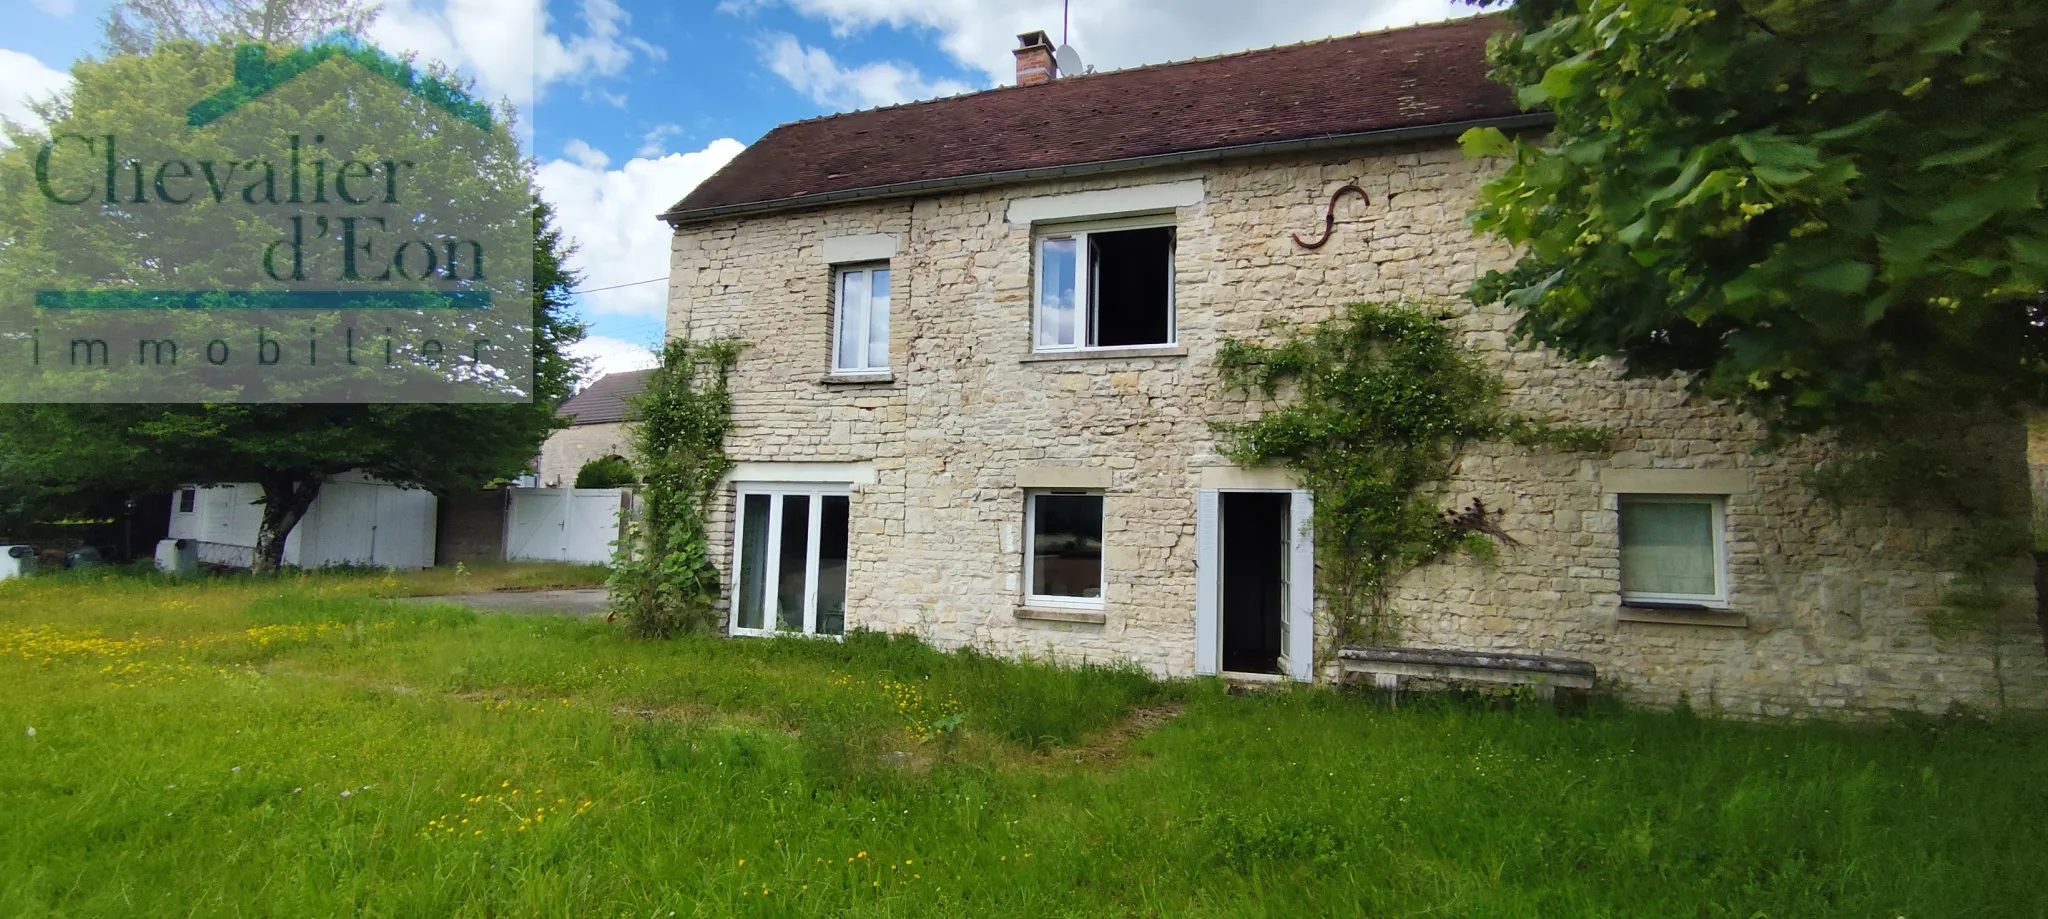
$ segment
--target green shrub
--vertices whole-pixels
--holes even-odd
[[[574,488],[616,488],[637,484],[638,480],[630,463],[622,457],[610,455],[591,460],[581,467],[574,482]]]

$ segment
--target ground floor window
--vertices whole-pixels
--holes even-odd
[[[1101,607],[1103,603],[1103,495],[1099,492],[1035,492],[1027,495],[1025,562],[1028,580],[1026,603],[1030,605]]]
[[[1700,495],[1624,495],[1619,496],[1622,594],[1624,602],[1648,605],[1725,606],[1727,598],[1723,497]]]
[[[849,540],[850,499],[846,487],[792,487],[788,488],[744,488],[738,493],[732,614],[732,631],[743,634],[788,633],[838,635],[844,632],[844,607]]]

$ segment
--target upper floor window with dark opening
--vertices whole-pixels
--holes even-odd
[[[1037,237],[1037,282],[1035,286],[1035,350],[1042,351],[1169,345],[1176,343],[1174,280],[1175,228],[1139,220],[1046,230]]]

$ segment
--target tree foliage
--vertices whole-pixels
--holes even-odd
[[[517,404],[377,404],[261,402],[169,404],[16,404],[0,408],[0,505],[20,517],[56,514],[113,494],[140,494],[188,483],[257,482],[265,493],[256,565],[266,569],[279,566],[286,538],[330,476],[356,469],[386,481],[443,491],[477,487],[524,472],[547,434],[558,426],[551,406],[569,393],[576,370],[565,349],[584,334],[568,303],[576,279],[563,263],[570,251],[547,206],[534,198],[531,168],[508,133],[499,132],[480,142],[490,147],[466,162],[420,160],[421,170],[435,169],[434,186],[477,201],[510,201],[506,210],[518,213],[518,248],[531,247],[531,286],[518,289],[532,301],[532,323],[517,326],[532,342],[532,382],[510,382],[532,400]],[[147,52],[76,64],[74,89],[43,109],[52,118],[48,133],[9,127],[10,146],[0,156],[0,285],[17,292],[51,285],[51,265],[59,260],[98,261],[139,287],[206,287],[207,277],[171,276],[150,247],[166,244],[148,234],[98,228],[42,202],[31,176],[42,143],[61,131],[97,135],[92,126],[116,122],[169,152],[208,141],[184,128],[196,74],[226,72],[235,49],[181,40],[154,43]],[[277,229],[251,221],[248,241],[210,237],[204,242],[243,259]],[[151,226],[174,226],[175,217]]]
[[[1216,361],[1225,386],[1276,397],[1287,386],[1293,390],[1286,404],[1250,422],[1217,422],[1225,455],[1245,466],[1285,464],[1315,496],[1314,523],[1318,589],[1335,623],[1338,643],[1386,643],[1399,633],[1386,608],[1387,595],[1402,573],[1464,545],[1492,547],[1487,537],[1502,538],[1497,516],[1475,500],[1466,511],[1445,511],[1439,502],[1461,447],[1473,441],[1504,439],[1576,449],[1599,449],[1611,439],[1606,431],[1549,426],[1503,411],[1501,381],[1460,345],[1450,325],[1414,307],[1360,302],[1316,327],[1293,330],[1275,346],[1226,339]]]
[[[1619,357],[1634,375],[1686,374],[1699,394],[1730,401],[1767,420],[1779,436],[1823,432],[1838,450],[1816,477],[1832,496],[1864,495],[1907,508],[1933,508],[1965,526],[1942,550],[1960,577],[1948,600],[1980,624],[2001,620],[2007,605],[1996,600],[2026,545],[2027,494],[2014,444],[1986,432],[2016,432],[2022,412],[2048,393],[2048,214],[2040,207],[2047,174],[2048,6],[2032,0],[1519,0],[1509,12],[1516,28],[1491,43],[1495,75],[1515,88],[1523,105],[1555,113],[1555,129],[1541,140],[1478,129],[1462,138],[1469,154],[1504,157],[1508,167],[1484,188],[1474,224],[1520,247],[1518,262],[1475,283],[1471,297],[1522,309],[1519,333],[1579,358]]]
[[[143,54],[168,41],[228,42],[247,41],[271,45],[290,46],[337,34],[361,35],[376,18],[382,5],[361,0],[119,0],[102,20],[103,40],[109,54]]]
[[[637,477],[629,461],[616,455],[610,455],[590,460],[580,467],[574,480],[574,487],[599,489],[623,487],[637,484]]]
[[[2048,378],[2041,292],[2048,283],[2048,217],[2040,208],[2048,164],[2048,56],[2048,6],[2027,0],[1521,0],[1510,11],[1519,30],[1494,39],[1495,75],[1516,87],[1523,105],[1555,112],[1556,128],[1540,142],[1478,131],[1466,137],[1468,151],[1508,157],[1508,169],[1486,187],[1475,224],[1522,247],[1520,261],[1474,286],[1476,301],[1504,300],[1525,312],[1520,331],[1577,357],[1620,356],[1638,374],[1689,373],[1705,394],[1737,401],[1788,431],[1882,429],[1903,415],[2039,403]]]
[[[676,338],[665,345],[661,363],[633,403],[637,418],[631,429],[635,466],[641,474],[640,518],[619,545],[609,585],[614,612],[623,618],[628,632],[647,637],[667,636],[683,630],[712,628],[721,581],[712,559],[706,523],[718,484],[733,465],[724,448],[733,409],[727,382],[744,345],[734,341],[694,342]]]
[[[61,512],[112,493],[134,495],[190,484],[257,482],[265,493],[256,567],[272,571],[280,565],[285,541],[329,477],[356,470],[386,481],[444,492],[478,487],[525,472],[547,434],[561,426],[551,407],[570,392],[576,369],[565,348],[582,337],[584,327],[570,315],[568,294],[576,278],[562,263],[567,248],[546,204],[535,205],[535,401],[525,404],[34,404],[0,406],[0,466],[8,475],[0,490],[24,517]]]

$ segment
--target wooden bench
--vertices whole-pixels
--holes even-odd
[[[1589,690],[1595,686],[1596,671],[1592,662],[1539,655],[1379,646],[1343,647],[1338,654],[1343,677],[1347,679],[1356,674],[1371,674],[1376,687],[1397,694],[1403,678],[1506,684],[1531,685],[1540,700],[1552,702],[1557,688]]]

